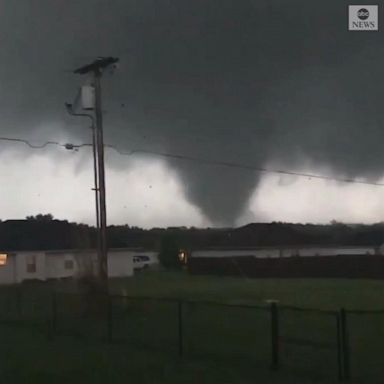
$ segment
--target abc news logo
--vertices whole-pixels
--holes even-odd
[[[349,30],[362,31],[378,31],[378,5],[366,5],[362,6],[356,5],[349,5]]]
[[[357,16],[360,20],[365,20],[369,18],[369,11],[367,9],[363,8],[358,11]]]

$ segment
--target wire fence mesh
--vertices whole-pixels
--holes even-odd
[[[16,326],[23,326],[29,328],[35,328],[39,330],[44,330],[47,328],[51,314],[50,313],[50,307],[48,304],[51,296],[50,292],[38,292],[32,289],[24,290],[12,287],[8,287],[5,289],[0,290],[0,323]]]
[[[2,323],[15,321],[21,316],[20,290],[13,289],[8,287],[0,290],[0,320]]]
[[[346,380],[350,378],[356,382],[373,383],[384,376],[382,357],[384,353],[384,311],[354,311],[350,310],[328,311],[279,305],[275,302],[258,305],[148,297],[130,297],[121,295],[66,293],[9,287],[0,291],[0,324],[5,331],[11,327],[21,327],[27,330],[39,330],[50,339],[63,336],[70,336],[83,340],[117,343],[153,349],[170,354],[175,357],[220,359],[232,364],[243,364],[249,366],[269,366],[273,369],[285,370],[298,375],[303,374],[319,380]]]
[[[338,332],[338,313],[325,311],[304,309],[300,308],[282,306],[279,309],[279,319],[280,335],[279,339],[280,347],[280,361],[282,366],[294,370],[316,374],[319,378],[340,376],[341,366],[340,348]]]
[[[103,295],[70,294],[68,293],[55,293],[52,298],[50,305],[51,311],[51,324],[53,334],[59,334],[70,335],[87,340],[106,340],[108,337],[108,314],[107,310],[108,306],[108,297]]]
[[[185,350],[187,354],[203,356],[214,356],[232,360],[239,359],[253,364],[257,362],[269,364],[270,360],[270,336],[268,331],[269,327],[269,315],[268,308],[258,307],[255,306],[251,307],[195,302],[186,302],[183,306],[185,341]]]
[[[384,350],[384,311],[349,311],[347,314],[348,338],[348,346],[350,354],[350,374],[352,379],[368,382],[382,382],[384,375],[384,366],[383,362]]]
[[[178,347],[178,309],[177,302],[173,300],[160,300],[152,298],[136,298],[120,296],[111,296],[111,317],[112,339],[116,342],[127,342],[135,344],[163,350],[168,352],[177,353]]]

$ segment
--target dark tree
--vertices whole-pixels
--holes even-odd
[[[169,233],[163,236],[161,240],[159,256],[159,260],[162,265],[166,268],[174,268],[178,269],[182,267],[179,259],[179,249],[180,249],[178,240],[175,234]]]
[[[52,221],[54,218],[52,214],[48,213],[49,214],[38,214],[35,216],[28,216],[27,215],[26,220],[33,221],[38,221],[43,222]]]

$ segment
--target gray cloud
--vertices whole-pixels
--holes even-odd
[[[304,160],[312,164],[314,170],[319,167],[330,167],[334,173],[373,180],[382,174],[382,125],[381,108],[383,97],[380,43],[381,33],[353,33],[347,31],[346,11],[348,3],[344,1],[265,1],[149,0],[123,1],[87,0],[72,2],[32,1],[3,1],[1,12],[0,35],[2,39],[0,114],[4,133],[33,137],[57,137],[59,122],[66,136],[86,140],[89,134],[84,128],[85,123],[67,117],[62,106],[64,101],[72,98],[81,80],[67,71],[100,55],[116,55],[121,57],[122,66],[114,76],[105,75],[104,86],[106,140],[124,148],[141,148],[258,165],[276,165],[287,168],[300,168]],[[214,223],[231,224],[247,209],[248,200],[259,183],[260,175],[248,172],[172,161],[168,165],[179,173],[189,200],[201,208]],[[113,167],[127,167],[126,158],[121,162],[114,157]]]

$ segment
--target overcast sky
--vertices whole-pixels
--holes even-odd
[[[87,122],[67,116],[62,103],[73,100],[79,85],[90,80],[72,74],[71,70],[100,56],[120,56],[122,66],[113,74],[105,73],[103,80],[105,141],[125,150],[140,149],[165,152],[215,160],[378,182],[383,179],[383,54],[380,24],[378,32],[348,32],[347,2],[296,0],[288,2],[280,0],[87,0],[65,1],[0,0],[0,84],[0,136],[25,138],[37,144],[50,140],[79,143],[91,141]],[[349,222],[382,222],[384,215],[384,188],[364,185],[269,174],[142,155],[123,156],[107,151],[108,223],[125,223],[147,227],[177,225],[239,225],[252,221],[328,222],[332,219]],[[94,223],[94,204],[91,153],[87,147],[73,153],[58,147],[35,151],[24,145],[0,141],[0,219],[22,218],[26,215],[51,212],[57,218]]]

